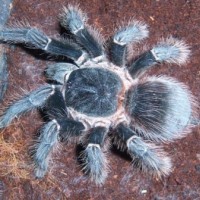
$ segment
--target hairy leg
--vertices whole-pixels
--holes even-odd
[[[160,177],[163,175],[168,175],[171,171],[171,161],[170,159],[164,151],[159,147],[151,143],[147,143],[132,130],[128,127],[125,125],[121,123],[122,124],[119,124],[116,130],[117,135],[126,145],[127,150],[133,160],[133,165],[135,165],[140,169],[141,169],[145,172],[152,174],[154,176]]]
[[[37,48],[42,50],[53,55],[58,55],[65,56],[73,60],[78,63],[79,63],[82,58],[84,52],[80,49],[81,48],[70,41],[67,40],[62,42],[54,39],[52,39],[47,36],[36,28],[6,28],[2,30],[0,30],[0,42],[3,41],[10,43],[22,43],[27,45],[31,48]]]
[[[167,38],[169,39],[164,40],[150,50],[143,54],[130,66],[129,71],[132,77],[136,78],[141,75],[148,69],[156,64],[163,62],[173,63],[178,64],[183,64],[187,61],[190,51],[189,52],[189,47],[182,41],[176,40],[172,38]]]
[[[68,6],[68,8],[64,8],[64,11],[62,15],[61,16],[61,24],[64,28],[69,29],[74,36],[78,43],[80,43],[89,55],[89,56],[91,59],[98,58],[102,57],[104,54],[103,47],[100,34],[93,30],[91,30],[85,25],[87,18],[85,14],[77,7],[72,6]]]
[[[102,149],[104,145],[105,136],[107,132],[107,129],[103,127],[96,127],[92,129],[91,129],[89,137],[87,143],[87,145],[82,155],[83,167],[84,172],[89,175],[92,181],[96,182],[98,184],[103,184],[107,176],[108,170],[108,165],[105,153],[102,150]]]
[[[45,85],[35,90],[26,95],[19,100],[15,102],[11,105],[8,108],[5,112],[0,118],[0,128],[3,128],[9,125],[13,119],[18,117],[22,114],[31,110],[35,108],[42,107],[45,103],[48,98],[54,93],[54,88],[56,88],[52,85]]]
[[[38,142],[35,147],[34,160],[36,166],[35,170],[35,174],[37,178],[42,178],[46,173],[48,169],[49,159],[50,161],[51,155],[51,154],[56,147],[58,146],[60,141],[62,142],[68,140],[69,138],[79,136],[85,128],[83,124],[80,122],[73,120],[69,119],[64,100],[63,96],[59,88],[55,88],[55,91],[53,95],[49,97],[45,104],[45,107],[46,113],[49,117],[50,121],[43,126],[41,130],[40,135],[38,139]]]
[[[60,141],[63,141],[69,138],[69,137],[76,136],[80,135],[84,128],[83,124],[80,123],[73,120],[69,120],[64,118],[60,118],[59,120],[55,120],[55,119],[49,122],[42,127],[39,138],[38,137],[38,142],[35,147],[34,161],[35,165],[35,176],[38,178],[43,178],[45,174],[46,174],[48,169],[49,161],[51,158],[51,154],[58,146]]]
[[[67,78],[71,72],[79,68],[75,65],[68,63],[57,63],[55,64],[49,65],[45,71],[45,74],[48,79],[51,80],[57,81],[59,83],[64,84],[66,82]]]
[[[112,40],[110,48],[111,60],[115,65],[120,66],[125,66],[126,62],[127,51],[127,47],[130,43],[137,42],[138,42],[147,37],[148,37],[148,33],[147,26],[144,24],[138,21],[133,21],[129,23],[129,25],[122,28],[117,31],[113,37]]]

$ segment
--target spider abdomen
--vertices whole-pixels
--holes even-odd
[[[85,68],[76,70],[71,73],[67,82],[65,94],[66,104],[67,107],[71,107],[77,111],[81,113],[86,114],[90,116],[95,116],[99,117],[112,115],[113,113],[117,111],[118,103],[118,95],[122,89],[122,85],[121,80],[119,76],[108,70],[100,68]]]

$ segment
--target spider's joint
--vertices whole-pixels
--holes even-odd
[[[78,65],[83,65],[84,63],[87,59],[87,55],[84,51],[83,54],[74,62]]]
[[[129,124],[129,120],[124,116],[124,117],[119,118],[117,122],[116,124],[115,122],[115,127],[119,124],[123,123],[124,124]]]
[[[155,52],[154,53],[154,49],[150,50],[150,51],[157,62],[158,60],[159,62],[159,59]]]
[[[101,149],[100,145],[98,144],[89,143],[87,146],[87,148],[94,147]]]
[[[102,126],[108,129],[109,129],[110,124],[105,122],[106,121],[96,121],[94,125],[94,127]]]
[[[79,31],[84,29],[84,25],[81,25],[80,27],[73,31],[72,30],[73,34],[75,34],[76,35]]]
[[[55,85],[51,85],[52,89],[52,92],[49,94],[52,95],[55,93]]]
[[[55,124],[56,124],[58,131],[60,130],[60,126],[57,121],[58,120],[54,119],[51,121]]]
[[[47,50],[50,43],[51,43],[52,39],[48,38],[48,41],[45,47],[44,46],[44,50]]]
[[[126,44],[126,43],[121,41],[121,42],[117,40],[114,38],[113,42],[114,40],[114,44],[115,43],[121,46],[127,45]]]
[[[103,55],[96,57],[91,60],[96,63],[100,63],[100,62],[104,61],[105,57],[106,56]]]
[[[126,141],[127,145],[128,147],[130,143],[130,142],[134,140],[135,139],[140,138],[138,136],[134,135],[131,137]]]

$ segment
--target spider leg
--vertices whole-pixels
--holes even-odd
[[[54,39],[52,39],[47,36],[36,28],[5,28],[7,29],[0,30],[0,41],[3,41],[13,43],[24,43],[30,46],[30,48],[37,48],[43,50],[48,53],[50,53],[54,55],[58,55],[65,56],[71,59],[77,63],[82,62],[83,51],[76,45],[69,41],[62,42]]]
[[[147,37],[148,37],[148,32],[147,27],[146,25],[142,23],[137,21],[132,21],[134,22],[129,23],[129,25],[118,30],[114,36],[113,36],[110,48],[111,60],[115,65],[120,66],[125,66],[126,62],[127,50],[127,46],[132,42],[138,42]]]
[[[100,34],[94,31],[95,30],[90,30],[85,24],[87,18],[85,14],[83,14],[81,10],[79,8],[72,6],[68,6],[68,8],[64,7],[64,11],[62,15],[61,16],[61,24],[64,28],[69,29],[74,36],[78,43],[81,44],[86,51],[89,55],[90,58],[92,59],[96,58],[97,62],[104,54],[104,52]]]
[[[55,146],[59,144],[59,136],[58,138],[59,132],[59,126],[55,119],[54,121],[49,122],[42,127],[39,138],[38,137],[38,142],[35,147],[36,151],[34,155],[35,172],[35,176],[38,178],[43,178],[46,173],[48,168],[49,156],[50,152],[55,148]]]
[[[76,136],[80,135],[84,128],[83,124],[79,122],[73,120],[69,120],[63,117],[64,118],[55,119],[49,122],[42,127],[40,135],[38,139],[38,143],[35,147],[36,151],[34,155],[35,171],[35,176],[38,178],[43,178],[46,173],[48,169],[49,159],[50,161],[51,154],[58,146],[60,141],[65,141],[63,140],[68,139],[69,136]]]
[[[129,72],[133,78],[136,78],[142,74],[149,68],[159,63],[164,62],[179,64],[184,64],[187,60],[189,56],[190,52],[189,47],[182,41],[177,40],[171,37],[167,39],[162,41],[157,45],[150,50],[141,55],[141,57],[136,60],[130,67],[128,70],[129,70]]]
[[[68,139],[70,137],[75,135],[74,131],[79,133],[79,129],[83,129],[83,127],[82,123],[74,121],[75,120],[70,120],[68,114],[66,107],[65,101],[62,93],[59,87],[58,87],[54,89],[54,94],[49,97],[45,103],[44,107],[45,113],[49,118],[51,120],[56,120],[60,127],[60,133],[59,135],[62,141],[64,141]],[[72,135],[71,133],[72,130]]]
[[[2,51],[1,53],[0,51],[0,101],[2,101],[5,93],[7,89],[8,85],[8,75],[7,62],[7,58],[6,54]]]
[[[55,64],[49,65],[45,71],[45,74],[48,79],[51,80],[57,81],[59,83],[64,84],[67,79],[67,78],[71,72],[79,68],[75,65],[68,63],[57,63]]]
[[[92,129],[91,130],[88,140],[87,145],[82,155],[83,165],[83,169],[85,173],[89,175],[92,181],[96,182],[96,184],[103,184],[107,176],[108,170],[108,165],[105,153],[102,150],[102,146],[103,148],[105,138],[107,131],[107,129],[99,126]]]
[[[44,107],[43,105],[43,109],[45,113],[49,118],[51,120],[55,120],[53,119],[59,120],[61,118],[67,118],[68,116],[67,110],[66,107],[64,98],[61,91],[60,92],[60,87],[55,87],[54,89],[54,93],[50,96],[49,97],[46,101]]]
[[[65,104],[64,98],[60,90],[60,88],[55,88],[54,93],[54,94],[49,97],[46,102],[44,107],[47,115],[49,117],[50,121],[42,127],[40,136],[39,136],[37,145],[35,147],[34,157],[34,161],[36,166],[35,170],[35,174],[37,178],[41,178],[46,174],[50,157],[51,157],[51,152],[58,146],[60,141],[65,141],[74,136],[79,136],[84,129],[84,125],[80,122],[75,121],[70,119],[68,119],[68,115]]]
[[[133,160],[133,165],[135,165],[141,169],[145,172],[151,173],[154,176],[160,177],[163,175],[168,175],[171,171],[171,160],[163,150],[155,145],[154,144],[145,142],[142,138],[137,136],[135,132],[128,127],[122,123],[117,126],[116,131],[117,135],[126,143],[128,153],[129,153]]]
[[[54,93],[54,86],[52,85],[45,85],[35,90],[24,96],[24,97],[10,105],[6,111],[0,118],[0,128],[3,128],[9,125],[14,118],[18,117],[22,114],[31,110],[35,108],[43,106],[48,97]]]

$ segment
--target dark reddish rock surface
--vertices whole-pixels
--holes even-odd
[[[53,168],[47,177],[43,180],[34,180],[31,162],[28,150],[32,143],[35,134],[42,123],[41,117],[35,112],[23,116],[17,120],[8,128],[4,130],[0,138],[0,172],[1,176],[0,189],[0,199],[32,199],[36,200],[45,199],[52,199],[91,200],[96,199],[103,200],[107,199],[120,200],[124,199],[151,200],[200,200],[200,148],[199,144],[200,136],[200,130],[196,128],[185,138],[165,146],[173,159],[174,167],[173,173],[160,181],[138,172],[130,166],[130,159],[125,156],[114,151],[109,154],[111,171],[105,184],[101,187],[96,186],[85,178],[78,167],[76,157],[76,149],[74,144],[63,144],[62,150],[54,156]],[[177,1],[149,0],[142,1],[138,0],[133,1],[123,0],[90,0],[80,1],[76,0],[80,7],[88,13],[89,23],[92,24],[101,31],[103,35],[107,37],[111,36],[117,25],[128,20],[134,16],[136,19],[144,21],[149,25],[150,33],[150,38],[146,41],[150,46],[162,37],[166,37],[170,35],[185,40],[191,47],[192,52],[190,60],[187,65],[181,66],[174,65],[170,66],[166,64],[160,65],[153,69],[150,73],[158,74],[165,74],[174,77],[188,85],[199,103],[200,97],[199,87],[200,83],[200,0],[181,0]],[[7,48],[9,69],[9,87],[2,107],[7,104],[13,95],[22,93],[21,88],[28,91],[32,90],[44,82],[43,71],[46,65],[54,61],[46,61],[43,55],[35,56],[37,52],[18,47]],[[60,12],[63,5],[67,6],[70,1],[57,0],[53,1],[35,0],[14,0],[9,23],[12,24],[16,21],[21,21],[28,20],[31,26],[36,26],[51,36],[57,36],[60,31],[57,17]],[[137,47],[135,55],[137,55],[138,48]]]

